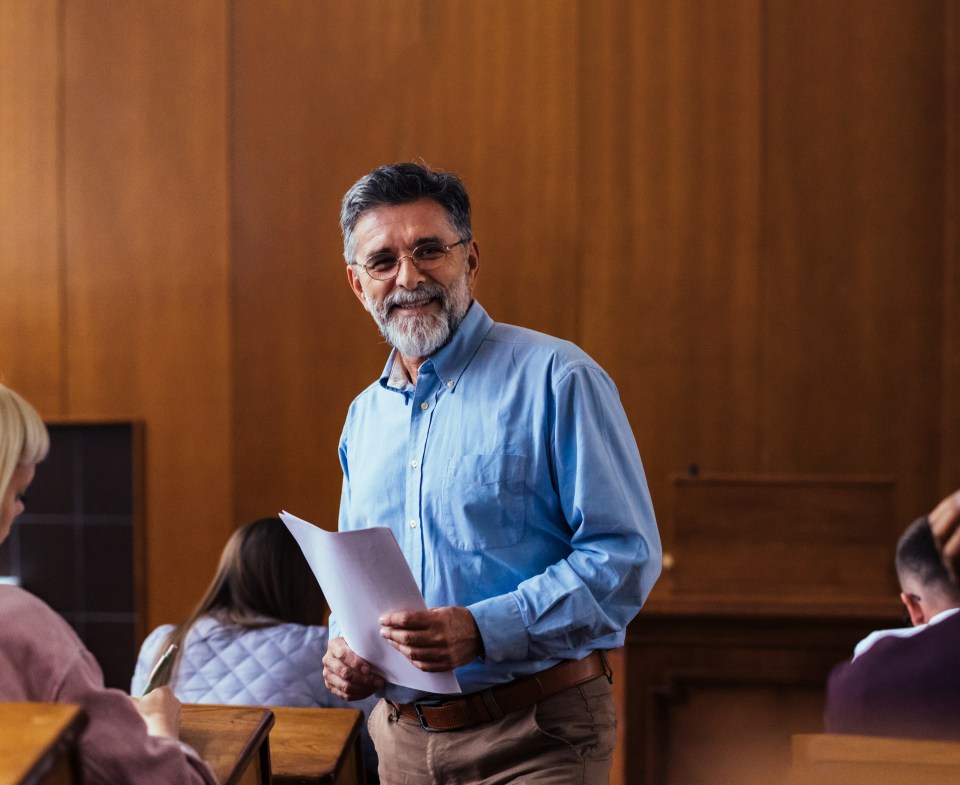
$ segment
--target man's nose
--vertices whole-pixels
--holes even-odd
[[[396,285],[409,289],[413,289],[426,279],[416,264],[413,257],[409,256],[400,256],[398,259],[399,268],[396,278]]]

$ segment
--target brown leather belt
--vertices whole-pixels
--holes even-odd
[[[612,682],[612,675],[604,651],[595,651],[581,660],[565,660],[543,671],[489,689],[474,693],[437,705],[415,703],[403,704],[390,703],[401,716],[419,723],[426,731],[450,731],[463,729],[501,718],[507,714],[533,705],[542,699],[603,675]]]

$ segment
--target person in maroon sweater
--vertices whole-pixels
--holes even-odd
[[[178,741],[180,704],[166,686],[135,700],[121,691],[105,688],[101,668],[66,621],[41,600],[16,586],[0,585],[0,701],[69,703],[81,705],[88,721],[78,743],[84,785],[166,785],[173,782],[188,785],[216,785],[215,776],[194,751]],[[26,491],[33,478],[36,464],[46,456],[50,441],[41,417],[20,395],[0,384],[0,543],[8,536],[13,520],[24,511]]]
[[[824,723],[826,732],[925,739],[960,740],[960,613],[926,627],[911,638],[887,637],[880,640],[853,661],[842,663],[834,668],[828,679]],[[960,490],[945,498],[928,517],[932,531],[954,584],[960,571]]]

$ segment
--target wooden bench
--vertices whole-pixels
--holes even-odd
[[[791,785],[957,785],[960,781],[960,742],[915,740],[839,734],[797,734],[792,737],[792,773]]]

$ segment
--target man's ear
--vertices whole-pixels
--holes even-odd
[[[356,270],[356,266],[348,264],[346,267],[348,282],[352,290],[366,310],[368,310],[365,296],[363,291],[359,273]]]
[[[918,626],[926,623],[927,621],[920,599],[914,595],[903,592],[901,592],[900,597],[906,608],[913,626]]]
[[[473,292],[479,270],[480,260],[480,253],[478,244],[475,240],[471,240],[467,247],[467,257],[466,262],[469,272],[469,284],[471,293]]]

